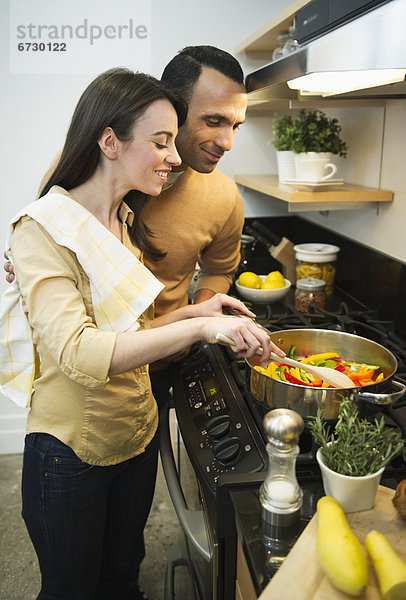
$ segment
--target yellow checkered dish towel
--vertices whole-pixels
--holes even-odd
[[[164,286],[126,247],[83,206],[67,196],[57,193],[51,193],[30,204],[14,217],[11,223],[5,251],[10,252],[10,242],[15,223],[24,215],[28,215],[42,225],[58,244],[72,250],[89,278],[93,305],[97,327],[101,330],[118,332],[135,331],[139,326],[137,319],[152,303]],[[29,406],[34,381],[34,347],[31,328],[22,307],[22,300],[17,280],[15,280],[2,295],[0,309],[0,391],[21,407]]]

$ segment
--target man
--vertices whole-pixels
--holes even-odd
[[[221,157],[231,149],[235,132],[244,121],[247,104],[247,96],[243,81],[243,72],[237,60],[228,53],[211,46],[184,47],[166,66],[161,79],[171,87],[178,89],[188,102],[188,114],[186,122],[179,130],[175,143],[183,163],[168,177],[168,184],[159,197],[151,198],[143,214],[144,221],[155,236],[157,246],[166,253],[165,259],[156,262],[145,257],[145,263],[166,286],[155,302],[156,317],[188,303],[188,290],[198,262],[201,269],[196,284],[193,301],[201,302],[220,292],[228,291],[240,260],[239,243],[244,221],[242,201],[234,182],[216,169]],[[151,365],[151,381],[154,395],[161,409],[167,403],[171,384],[169,362]],[[135,583],[132,600],[147,598]],[[11,264],[6,261],[7,280],[12,281],[14,277]],[[134,581],[145,553],[142,547],[135,571]],[[179,354],[172,359],[179,360],[183,354]]]
[[[239,243],[244,221],[242,201],[234,182],[218,171],[216,167],[222,156],[231,149],[235,132],[244,121],[247,103],[242,70],[237,60],[229,54],[212,46],[197,46],[184,48],[166,66],[162,78],[169,86],[178,90],[185,98],[188,104],[188,115],[185,123],[180,129],[175,142],[183,163],[170,176],[171,186],[164,190],[159,197],[150,200],[144,212],[144,221],[156,236],[157,245],[167,252],[166,257],[157,263],[146,259],[146,264],[166,286],[155,302],[155,314],[159,316],[186,304],[188,300],[188,288],[194,274],[197,261],[201,269],[198,276],[193,301],[200,302],[209,298],[218,292],[228,292],[240,260]],[[168,362],[151,365],[151,380],[155,397],[161,409],[169,397],[170,376]],[[183,354],[172,357],[178,361]]]
[[[188,114],[186,122],[179,130],[175,143],[183,163],[173,171],[181,173],[174,184],[148,205],[144,214],[145,221],[162,243],[168,254],[162,262],[149,265],[167,286],[164,293],[160,295],[156,305],[157,314],[171,310],[187,302],[187,289],[198,260],[202,269],[197,282],[194,301],[203,301],[219,291],[227,293],[239,260],[239,243],[243,222],[242,202],[234,183],[215,169],[222,156],[231,149],[235,131],[244,120],[247,103],[242,71],[238,62],[229,54],[210,46],[186,47],[165,68],[162,78],[169,86],[180,91],[188,103]],[[176,253],[171,248],[175,241],[175,233],[172,227],[176,228],[176,235],[186,240],[186,248],[177,243]],[[174,265],[176,261],[182,262],[183,274],[178,266],[174,277]],[[226,229],[222,231],[213,229],[212,220],[218,221],[218,226]],[[173,214],[175,199],[178,210],[177,219]],[[182,225],[190,226],[187,231]],[[169,221],[164,223],[163,216]]]

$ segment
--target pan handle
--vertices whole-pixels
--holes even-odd
[[[373,404],[377,405],[392,405],[397,403],[401,399],[404,394],[406,390],[406,385],[396,381],[391,381],[391,385],[398,389],[397,391],[392,393],[385,393],[359,392],[358,399],[365,400]]]

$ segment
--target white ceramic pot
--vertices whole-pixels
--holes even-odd
[[[373,508],[379,484],[384,468],[371,475],[359,477],[346,476],[333,471],[326,466],[323,461],[322,449],[321,448],[316,452],[316,457],[321,470],[323,484],[326,495],[333,497],[338,501],[343,511],[347,513],[368,510]]]
[[[294,180],[296,176],[295,163],[295,154],[291,151],[276,151],[278,174],[279,180],[282,184],[285,181]]]

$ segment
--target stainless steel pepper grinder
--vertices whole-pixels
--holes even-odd
[[[266,523],[278,529],[294,527],[299,520],[303,494],[297,480],[295,470],[296,458],[299,453],[299,438],[304,426],[302,417],[293,410],[280,408],[272,410],[265,415],[263,423],[268,440],[267,449],[269,460],[268,471],[265,480],[260,489],[260,502],[262,507],[261,516]]]

